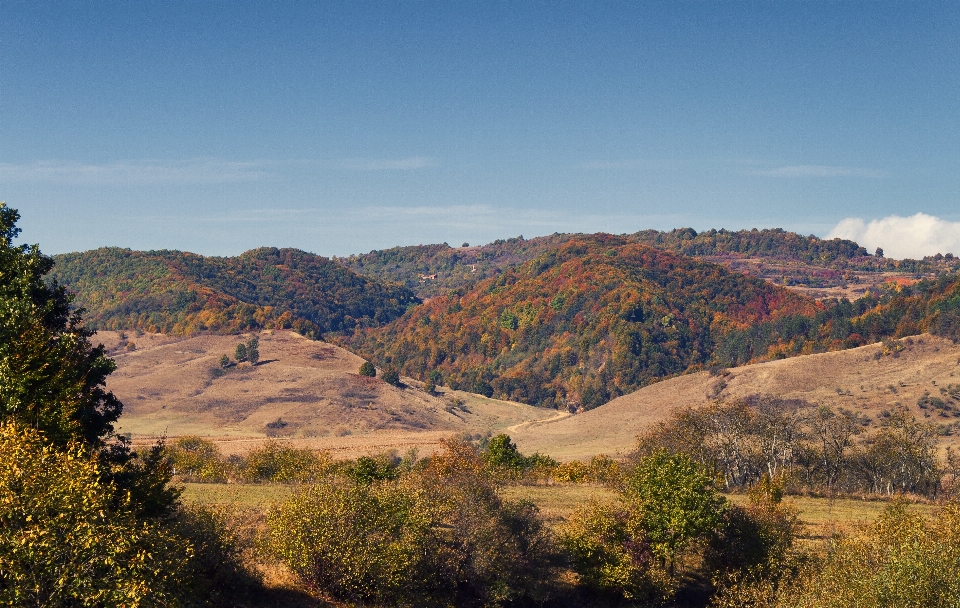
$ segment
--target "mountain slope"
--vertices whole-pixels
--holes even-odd
[[[717,398],[728,401],[756,395],[802,400],[813,404],[847,409],[857,414],[868,430],[878,428],[888,412],[900,405],[906,406],[918,419],[933,423],[940,430],[941,446],[957,446],[960,438],[960,346],[942,338],[924,335],[905,338],[901,342],[902,351],[885,349],[883,344],[873,344],[844,351],[810,355],[744,366],[719,376],[701,372],[665,380],[621,397],[588,412],[562,419],[532,422],[517,426],[510,435],[525,453],[539,451],[561,459],[588,458],[598,453],[623,454],[634,448],[637,434],[667,419],[680,408],[704,406]],[[940,402],[936,407],[927,404]]]
[[[571,240],[516,268],[478,284],[475,288],[437,297],[386,327],[359,331],[344,342],[381,365],[393,364],[412,377],[423,378],[428,371],[439,370],[447,384],[456,388],[542,406],[593,407],[658,379],[707,364],[724,334],[788,316],[813,317],[822,305],[763,281],[729,271],[721,266],[671,254],[606,235],[593,235]]]
[[[305,335],[319,336],[323,333],[345,331],[361,326],[380,325],[399,317],[408,307],[419,301],[410,290],[363,277],[326,258],[293,249],[263,248],[249,251],[236,257],[208,257],[176,251],[141,252],[115,248],[104,248],[92,251],[54,256],[55,266],[50,276],[76,294],[76,303],[85,308],[88,325],[96,329],[138,329],[178,334],[191,334],[200,331],[227,333],[269,327],[292,328]]]

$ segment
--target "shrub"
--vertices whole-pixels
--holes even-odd
[[[240,605],[261,583],[259,574],[246,566],[253,559],[255,526],[250,515],[223,507],[212,507],[196,504],[188,504],[178,510],[170,525],[177,535],[189,543],[192,549],[192,557],[182,572],[181,581],[189,587],[192,603],[226,607]]]
[[[44,441],[38,432],[4,423],[0,428],[0,604],[14,606],[61,606],[178,605],[182,586],[190,584],[183,575],[193,552],[191,546],[157,522],[138,521],[123,496],[116,496],[114,487],[103,479],[103,472],[93,459],[75,444],[60,452]]]
[[[400,472],[398,467],[401,463],[400,458],[387,454],[383,454],[376,457],[362,456],[346,469],[346,475],[358,484],[369,484],[375,481],[392,480],[397,478]]]
[[[431,521],[428,512],[418,501],[416,496],[393,484],[361,484],[329,478],[304,489],[268,515],[268,543],[271,549],[307,588],[342,600],[369,601],[395,605],[412,603],[428,576],[428,559],[434,552],[427,551]]]
[[[749,572],[751,576],[775,577],[779,568],[785,566],[796,535],[800,532],[799,512],[796,508],[781,502],[782,492],[780,484],[765,477],[762,481],[751,488],[749,505],[743,506],[730,505],[724,513],[723,519],[717,532],[710,540],[705,557],[712,570],[732,574],[736,576]]]
[[[501,500],[477,448],[465,442],[447,441],[443,450],[394,480],[368,480],[364,482],[329,476],[306,488],[268,515],[268,545],[309,589],[338,599],[393,605],[492,606],[536,596],[549,550],[549,539],[536,508],[528,502]]]
[[[308,449],[302,449],[287,447],[276,441],[267,441],[260,447],[251,451],[248,455],[243,470],[243,476],[246,481],[253,482],[274,482],[287,483],[311,481],[320,477],[325,473],[329,466],[329,460],[325,454],[320,455]]]
[[[890,506],[873,524],[852,535],[838,539],[826,555],[821,567],[814,570],[795,587],[780,593],[776,605],[821,608],[855,606],[867,608],[924,606],[934,608],[960,605],[960,523],[960,506],[954,503],[947,506],[930,522],[921,515],[909,513],[901,501]]]
[[[674,593],[674,584],[666,571],[655,558],[649,537],[635,526],[628,511],[622,505],[594,501],[577,509],[561,532],[560,540],[583,584],[598,591],[622,596],[627,599],[660,600],[669,598]]]
[[[166,453],[171,463],[174,474],[184,481],[201,482],[226,482],[228,477],[228,466],[221,454],[219,447],[211,441],[195,436],[186,436],[178,439],[170,446],[166,448]]]
[[[372,377],[376,377],[376,368],[372,363],[368,361],[364,361],[361,365],[359,369],[359,375],[363,376]]]
[[[653,553],[660,559],[662,564],[672,570],[677,557],[683,548],[693,540],[705,538],[719,526],[726,504],[713,487],[714,480],[706,471],[685,454],[670,454],[661,450],[639,461],[635,468],[626,475],[623,497],[630,506],[637,523],[649,536]]]
[[[385,382],[394,386],[400,387],[402,385],[399,373],[396,368],[391,366],[385,369],[381,374],[381,379]]]
[[[593,503],[576,511],[562,533],[563,545],[571,555],[575,569],[587,585],[601,591],[616,592],[627,598],[662,600],[673,595],[678,580],[677,567],[684,552],[692,542],[707,540],[721,524],[726,502],[714,491],[712,478],[684,454],[673,455],[661,450],[641,459],[633,469],[624,474],[619,499],[611,503]]]

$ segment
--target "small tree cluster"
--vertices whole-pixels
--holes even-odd
[[[234,356],[237,362],[244,362],[249,361],[252,365],[256,365],[259,361],[260,357],[259,350],[259,338],[253,335],[246,343],[239,343],[235,349]]]
[[[853,412],[816,406],[800,401],[755,398],[731,403],[716,403],[706,407],[678,412],[673,418],[640,437],[635,458],[664,447],[670,451],[689,454],[695,461],[722,476],[727,489],[747,488],[765,478],[788,478],[793,485],[826,492],[907,493],[935,496],[940,486],[941,470],[936,458],[936,435],[932,426],[919,422],[904,408],[895,409],[882,419],[880,429],[870,436],[864,433],[863,419]]]

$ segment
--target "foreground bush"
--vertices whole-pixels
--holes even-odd
[[[218,446],[214,442],[195,436],[185,436],[178,439],[164,450],[171,463],[174,474],[183,481],[198,482],[227,482],[229,467],[222,455]]]
[[[304,489],[268,516],[270,548],[309,589],[340,599],[386,603],[398,603],[415,600],[415,590],[421,589],[428,574],[428,529],[431,523],[427,512],[416,496],[393,484],[360,484],[346,480],[328,479]]]
[[[115,497],[115,488],[102,480],[102,471],[86,452],[75,446],[59,451],[45,442],[37,431],[6,424],[0,427],[0,606],[127,606],[178,605],[184,581],[178,579],[194,553],[191,547],[159,523],[137,520],[123,496]]]
[[[856,606],[865,608],[954,607],[960,604],[960,506],[953,504],[944,508],[933,520],[927,520],[922,515],[909,513],[901,502],[892,506],[871,525],[850,536],[839,539],[825,557],[819,568],[814,569],[794,586],[779,593],[776,605],[821,608]]]
[[[686,551],[693,544],[706,542],[720,528],[726,509],[725,500],[716,493],[711,476],[688,457],[659,451],[639,461],[632,470],[625,472],[618,500],[612,503],[594,503],[576,511],[562,533],[562,542],[583,582],[599,591],[617,594],[627,599],[666,600],[674,594],[680,576]]]
[[[536,594],[548,551],[546,532],[535,508],[530,503],[501,501],[478,450],[465,442],[449,442],[444,451],[425,462],[419,470],[406,472],[397,479],[361,479],[328,477],[304,489],[268,515],[268,545],[309,589],[336,599],[392,605],[497,605]]]
[[[268,441],[248,454],[243,468],[242,477],[247,482],[270,482],[289,483],[310,481],[322,477],[330,465],[329,461],[325,456],[308,449],[292,448],[275,441]]]

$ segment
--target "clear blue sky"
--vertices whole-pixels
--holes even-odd
[[[402,244],[481,242],[513,236],[575,231],[632,232],[643,228],[778,227],[825,235],[842,219],[924,214],[960,221],[960,3],[888,2],[397,2],[4,2],[0,7],[0,197],[22,211],[23,238],[52,253],[113,245],[231,255],[259,245],[299,247],[316,253],[342,255]]]

